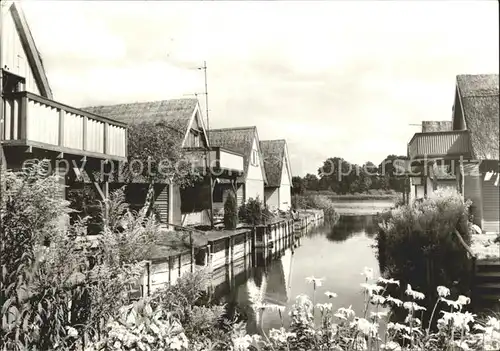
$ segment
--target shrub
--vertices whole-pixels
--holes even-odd
[[[306,195],[304,196],[296,196],[292,199],[292,203],[296,209],[319,209],[323,210],[324,214],[325,222],[332,224],[338,223],[339,215],[335,210],[334,203],[330,200],[328,196],[324,195]]]
[[[230,230],[236,228],[238,223],[238,214],[237,201],[235,197],[232,192],[229,192],[229,193],[225,202],[224,207],[224,224],[225,228]]]
[[[381,216],[379,225],[381,230],[377,238],[378,254],[384,264],[382,268],[384,274],[389,275],[408,284],[410,278],[414,286],[427,292],[434,289],[438,285],[454,286],[458,293],[469,293],[469,262],[465,254],[465,250],[456,239],[453,233],[456,228],[467,243],[471,242],[468,227],[468,209],[469,203],[463,201],[458,193],[448,190],[436,192],[429,198],[406,205],[400,206]]]
[[[251,198],[245,203],[240,206],[239,213],[239,218],[246,223],[253,225],[258,225],[263,224],[263,216],[262,212],[263,208],[263,205],[258,196],[255,200]]]
[[[44,176],[43,163],[20,173],[8,172],[0,174],[3,188],[0,207],[0,230],[2,234],[2,273],[0,277],[0,317],[3,321],[0,331],[0,349],[11,350],[42,350],[58,348],[74,348],[81,340],[82,335],[95,336],[101,322],[117,314],[120,307],[127,303],[143,270],[142,261],[150,249],[158,229],[151,217],[145,217],[145,210],[135,216],[127,208],[122,196],[118,193],[101,205],[107,207],[109,217],[96,243],[87,238],[85,219],[70,225],[68,215],[72,212],[67,201],[57,198],[53,195],[61,191],[56,176]]]

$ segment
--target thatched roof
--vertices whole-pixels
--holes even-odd
[[[499,74],[485,74],[483,75],[457,75],[457,88],[462,106],[462,110],[467,128],[470,132],[471,144],[475,159],[480,159],[499,160],[499,154]]]
[[[197,99],[189,98],[184,99],[177,99],[148,102],[141,102],[113,105],[84,107],[82,110],[130,124],[137,124],[143,122],[166,122],[176,126],[184,126],[183,133],[187,130],[190,120],[193,115],[198,103]]]
[[[422,133],[433,132],[449,131],[453,130],[452,122],[451,120],[449,121],[422,121]]]
[[[281,184],[282,173],[284,164],[283,165],[283,160],[285,156],[286,144],[286,140],[266,140],[260,142],[260,145],[264,162],[265,170],[268,182],[267,186],[272,187],[279,187]]]
[[[244,174],[238,178],[237,182],[245,182],[247,176],[253,141],[256,140],[256,144],[259,149],[261,169],[262,169],[264,182],[267,183],[267,179],[265,171],[262,153],[258,137],[256,126],[251,126],[249,127],[228,128],[220,129],[213,129],[208,131],[210,146],[217,147],[221,147],[231,151],[233,151],[243,155],[244,159]]]

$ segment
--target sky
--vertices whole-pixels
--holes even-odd
[[[341,157],[353,163],[380,162],[389,154],[405,155],[407,144],[423,120],[451,120],[456,74],[499,73],[499,22],[497,1],[320,1],[299,2],[272,1],[262,2],[228,1],[185,2],[163,1],[94,1],[80,2],[24,0],[23,7],[38,48],[42,55],[55,100],[78,107],[193,97],[194,93],[204,93],[204,73],[196,68],[207,62],[207,72],[210,128],[220,128],[256,125],[260,139],[287,139],[293,176],[316,172],[327,157]],[[205,111],[204,95],[199,95],[201,106]]]

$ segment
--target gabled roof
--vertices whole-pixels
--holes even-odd
[[[244,158],[244,173],[238,180],[238,182],[244,182],[247,176],[249,163],[250,161],[252,146],[254,139],[256,140],[256,144],[260,155],[259,159],[263,175],[264,182],[267,183],[267,179],[265,171],[262,153],[256,127],[254,125],[249,127],[228,128],[220,129],[213,129],[208,131],[209,137],[210,145],[216,147],[221,147],[242,154]]]
[[[458,75],[456,79],[457,81],[457,90],[466,126],[470,133],[471,142],[473,154],[476,159],[482,159],[499,160],[499,74],[483,74],[481,75]]]
[[[28,61],[32,69],[35,80],[42,96],[52,100],[53,98],[52,92],[48,80],[40,53],[36,47],[35,42],[23,11],[19,3],[15,1],[10,5],[10,11],[20,38],[22,44],[27,56]]]
[[[281,182],[283,170],[283,159],[287,157],[287,165],[289,162],[286,152],[286,141],[282,139],[278,140],[265,140],[260,142],[260,145],[264,162],[265,170],[268,182],[267,186],[272,187],[277,187],[281,186]]]
[[[186,98],[184,99],[176,99],[147,102],[142,102],[112,105],[85,107],[82,110],[130,124],[138,124],[142,122],[149,122],[156,123],[163,122],[168,124],[177,129],[179,126],[183,129],[178,131],[185,134],[196,112],[199,111],[198,100],[193,98]]]

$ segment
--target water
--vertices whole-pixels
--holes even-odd
[[[317,288],[315,299],[316,303],[332,302],[334,309],[352,306],[358,316],[363,313],[364,303],[360,283],[365,282],[361,273],[365,267],[373,268],[375,277],[379,277],[379,267],[374,246],[376,227],[374,215],[359,215],[357,216],[342,216],[338,224],[332,228],[326,226],[312,229],[301,238],[300,246],[295,249],[289,248],[266,259],[262,252],[252,267],[249,261],[239,265],[245,267],[232,282],[219,285],[218,293],[228,305],[230,313],[238,312],[247,322],[247,328],[250,333],[258,332],[258,321],[252,309],[249,294],[253,290],[262,291],[265,303],[287,306],[283,318],[286,327],[289,321],[288,312],[294,303],[297,295],[302,294],[313,295],[313,285],[305,281],[307,277],[323,278],[322,286]],[[281,327],[281,318],[277,311],[265,310],[262,319],[262,327],[266,330]],[[329,300],[325,293],[327,291],[335,292],[339,297]]]

